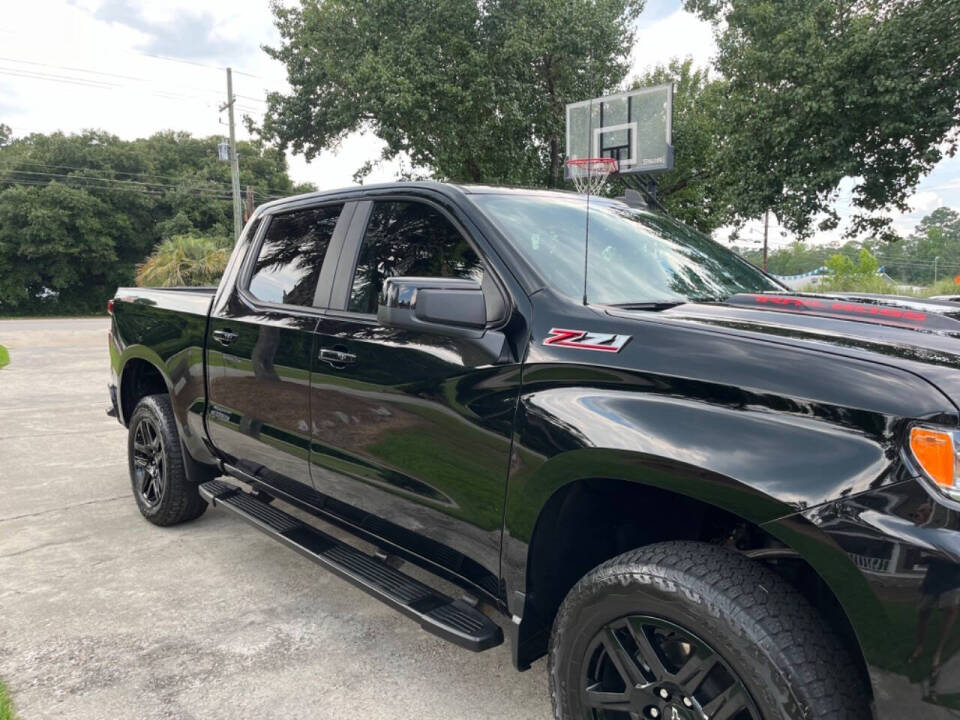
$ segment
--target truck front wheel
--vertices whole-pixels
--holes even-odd
[[[132,413],[128,428],[128,461],[133,492],[141,514],[152,523],[162,526],[173,525],[195,519],[204,513],[207,505],[199,494],[197,486],[187,480],[179,437],[168,394],[156,394],[142,398]]]
[[[828,631],[806,600],[773,571],[731,550],[697,542],[669,542],[649,546],[620,555],[589,572],[568,594],[554,622],[549,651],[549,679],[555,714],[561,720],[596,718],[643,718],[647,720],[788,720],[815,718],[819,720],[863,720],[871,716],[863,683],[837,637]]]

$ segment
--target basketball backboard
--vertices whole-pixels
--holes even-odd
[[[672,128],[672,106],[673,84],[664,84],[566,105],[566,159],[609,157],[617,159],[619,174],[646,173],[668,170],[673,167]]]

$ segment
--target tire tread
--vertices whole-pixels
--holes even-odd
[[[557,655],[571,629],[568,618],[575,606],[589,596],[630,586],[639,575],[654,576],[709,593],[727,615],[730,625],[741,629],[748,637],[761,638],[759,650],[767,659],[780,658],[783,662],[776,666],[801,706],[807,708],[806,716],[826,720],[863,720],[870,717],[869,695],[837,635],[827,627],[811,605],[788,583],[767,567],[730,549],[693,541],[675,541],[655,544],[632,550],[606,561],[585,575],[568,594],[555,618],[548,656],[550,693],[556,716],[565,719],[556,677]]]
[[[169,526],[191,521],[201,516],[207,508],[207,503],[199,494],[197,486],[189,481],[187,477],[178,433],[171,403],[168,394],[156,394],[142,397],[131,416],[129,425],[131,436],[129,443],[131,457],[130,462],[131,483],[134,481],[132,462],[132,433],[139,415],[145,412],[151,414],[158,421],[166,449],[167,475],[167,485],[159,507],[153,512],[147,511],[140,501],[135,487],[134,492],[141,512],[147,520],[159,526]]]

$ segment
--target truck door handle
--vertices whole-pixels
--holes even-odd
[[[217,341],[223,345],[228,346],[234,343],[239,338],[237,333],[227,329],[216,329],[212,334]]]
[[[356,362],[356,355],[351,353],[336,349],[321,349],[319,356],[322,361],[327,363],[335,368],[340,369]]]

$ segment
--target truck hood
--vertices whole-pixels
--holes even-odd
[[[612,307],[607,312],[618,317],[650,319],[653,314],[665,322],[691,323],[718,330],[830,352],[902,368],[927,379],[954,401],[960,400],[960,306],[949,301],[860,294],[764,294],[737,294],[722,303],[689,303],[656,313]]]

